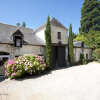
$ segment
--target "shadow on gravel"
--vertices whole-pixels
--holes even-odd
[[[15,80],[20,81],[26,80],[29,79],[34,79],[47,75],[52,74],[52,71],[56,70],[65,69],[72,67],[75,67],[73,66],[65,66],[63,67],[54,67],[54,68],[50,70],[46,70],[45,72],[38,74],[40,75],[36,75],[32,74],[34,75],[26,74],[24,75],[15,79]],[[8,78],[7,76],[0,76],[0,82],[1,82]]]
[[[7,76],[0,76],[0,82],[1,82],[8,78]]]
[[[38,75],[34,75],[26,74],[25,75],[15,79],[18,81],[21,81],[29,79],[35,79],[49,74],[52,74],[51,71],[47,71],[47,72],[42,73]]]
[[[15,80],[20,81],[26,80],[29,79],[34,79],[47,75],[52,74],[52,71],[56,70],[65,69],[72,67],[75,67],[73,66],[66,66],[62,67],[54,67],[54,68],[50,70],[46,70],[45,72],[38,74],[40,75],[35,74],[37,75],[32,74],[34,75],[26,74],[24,75],[15,79]],[[0,82],[1,82],[8,78],[7,76],[0,76]]]
[[[54,67],[53,70],[56,70],[65,69],[76,66],[77,65],[71,65],[73,66],[69,66],[59,67]]]
[[[56,67],[52,69],[42,73],[38,75],[36,75],[32,74],[34,75],[26,74],[25,75],[15,79],[18,81],[21,81],[29,79],[34,79],[47,75],[52,74],[52,71],[57,70],[70,68],[68,67],[74,67],[72,66],[66,66],[62,67]]]

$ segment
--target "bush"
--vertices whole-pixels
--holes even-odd
[[[100,59],[100,49],[95,49],[93,52],[92,56],[94,60],[96,60]]]
[[[80,63],[82,64],[86,64],[86,60],[85,59],[84,54],[81,53],[80,56]]]
[[[31,54],[27,54],[23,56],[20,56],[20,57],[13,59],[15,60],[10,60],[5,63],[5,67],[6,71],[5,69],[5,75],[9,77],[10,79],[15,78],[16,78],[25,74],[25,73],[34,74],[38,74],[45,70],[46,68],[46,64],[44,62],[42,57],[40,56],[35,55]]]

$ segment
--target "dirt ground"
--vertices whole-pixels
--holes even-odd
[[[0,82],[0,100],[100,100],[100,64],[95,62],[93,62],[86,65],[70,67],[71,68],[66,68],[52,71],[52,72],[47,74],[40,77],[35,77],[33,76],[29,78],[21,79],[17,80],[1,79]]]

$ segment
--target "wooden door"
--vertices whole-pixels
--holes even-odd
[[[56,59],[55,50],[55,46],[52,46],[52,67],[56,67]]]
[[[65,54],[66,56],[65,50],[65,46],[58,46],[58,65],[61,67],[65,66]]]

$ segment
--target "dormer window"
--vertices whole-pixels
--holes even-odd
[[[22,37],[20,36],[15,36],[15,47],[22,47]]]
[[[20,30],[17,30],[13,35],[13,40],[15,48],[16,47],[22,47],[23,41],[23,35]]]
[[[58,32],[58,39],[61,39],[61,32]]]

